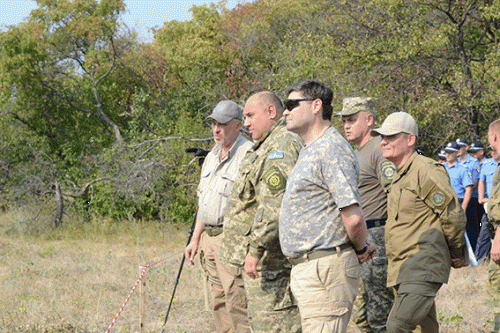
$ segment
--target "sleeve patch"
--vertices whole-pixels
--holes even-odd
[[[445,202],[445,196],[442,192],[438,191],[436,191],[431,194],[431,200],[435,206],[439,207],[443,205]]]
[[[263,179],[272,194],[276,194],[278,192],[282,190],[286,187],[286,179],[278,167],[274,166],[269,169],[263,174]]]
[[[284,153],[282,152],[273,152],[268,154],[268,158],[269,160],[282,159],[284,158]]]
[[[384,161],[386,162],[381,163],[380,168],[381,166],[381,172],[383,177],[388,180],[392,181],[396,169],[395,165],[392,162],[388,161]]]

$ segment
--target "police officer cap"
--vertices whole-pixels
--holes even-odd
[[[443,148],[438,154],[438,158],[445,159],[446,159],[445,151]]]
[[[484,150],[484,146],[482,142],[480,141],[474,141],[469,148],[469,151],[472,152],[476,152],[480,150]]]
[[[350,98],[343,98],[343,110],[336,115],[347,116],[355,114],[362,111],[369,112],[376,116],[374,98],[370,97],[354,97]]]
[[[418,129],[417,124],[413,117],[409,114],[405,112],[396,112],[389,115],[384,121],[381,127],[377,129],[373,129],[371,132],[371,136],[376,136],[380,135],[389,136],[401,133],[414,134],[412,135],[418,136]]]
[[[223,100],[225,101],[220,101],[214,109],[211,115],[208,116],[207,119],[213,119],[219,123],[224,124],[228,123],[232,118],[242,120],[242,116],[243,108],[234,102],[229,100]]]
[[[459,138],[456,140],[456,144],[457,143],[459,147],[467,146],[468,144],[467,140],[464,138]]]
[[[458,152],[459,151],[459,147],[457,143],[458,142],[452,141],[447,144],[444,150],[448,153]]]

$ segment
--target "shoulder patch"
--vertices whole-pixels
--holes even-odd
[[[380,165],[382,176],[386,179],[392,181],[394,173],[395,173],[396,169],[395,165],[391,162],[390,161],[386,161],[380,164],[382,165]]]
[[[279,159],[283,159],[284,157],[284,153],[282,152],[273,152],[268,154],[268,159],[270,160]]]
[[[286,187],[286,179],[278,167],[274,166],[273,166],[267,170],[263,175],[263,179],[272,194],[274,194],[278,192]]]
[[[445,201],[445,196],[442,192],[438,191],[436,191],[431,194],[431,201],[438,207],[443,205]]]

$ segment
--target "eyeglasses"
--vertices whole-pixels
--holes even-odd
[[[313,101],[317,99],[313,98],[304,98],[302,99],[288,99],[284,100],[283,104],[284,104],[287,110],[291,110],[298,106],[299,105],[301,101]]]

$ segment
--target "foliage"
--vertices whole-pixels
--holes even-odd
[[[153,43],[138,43],[133,32],[118,22],[126,7],[122,0],[38,0],[38,7],[27,20],[0,33],[0,147],[4,153],[0,159],[0,207],[53,197],[55,182],[61,184],[66,209],[87,217],[102,216],[118,220],[152,218],[174,223],[189,223],[195,210],[198,172],[195,161],[183,151],[189,147],[211,148],[210,131],[203,121],[220,99],[232,99],[241,104],[255,91],[269,89],[282,97],[289,86],[299,80],[313,78],[327,83],[335,91],[334,108],[341,109],[342,98],[358,95],[375,96],[380,121],[394,111],[407,111],[417,119],[420,131],[419,143],[431,157],[449,141],[458,137],[485,140],[488,123],[500,115],[500,51],[499,47],[500,1],[470,0],[453,1],[403,0],[278,0],[256,0],[227,11],[223,3],[192,7],[193,19],[184,22],[170,21],[157,30]]]

